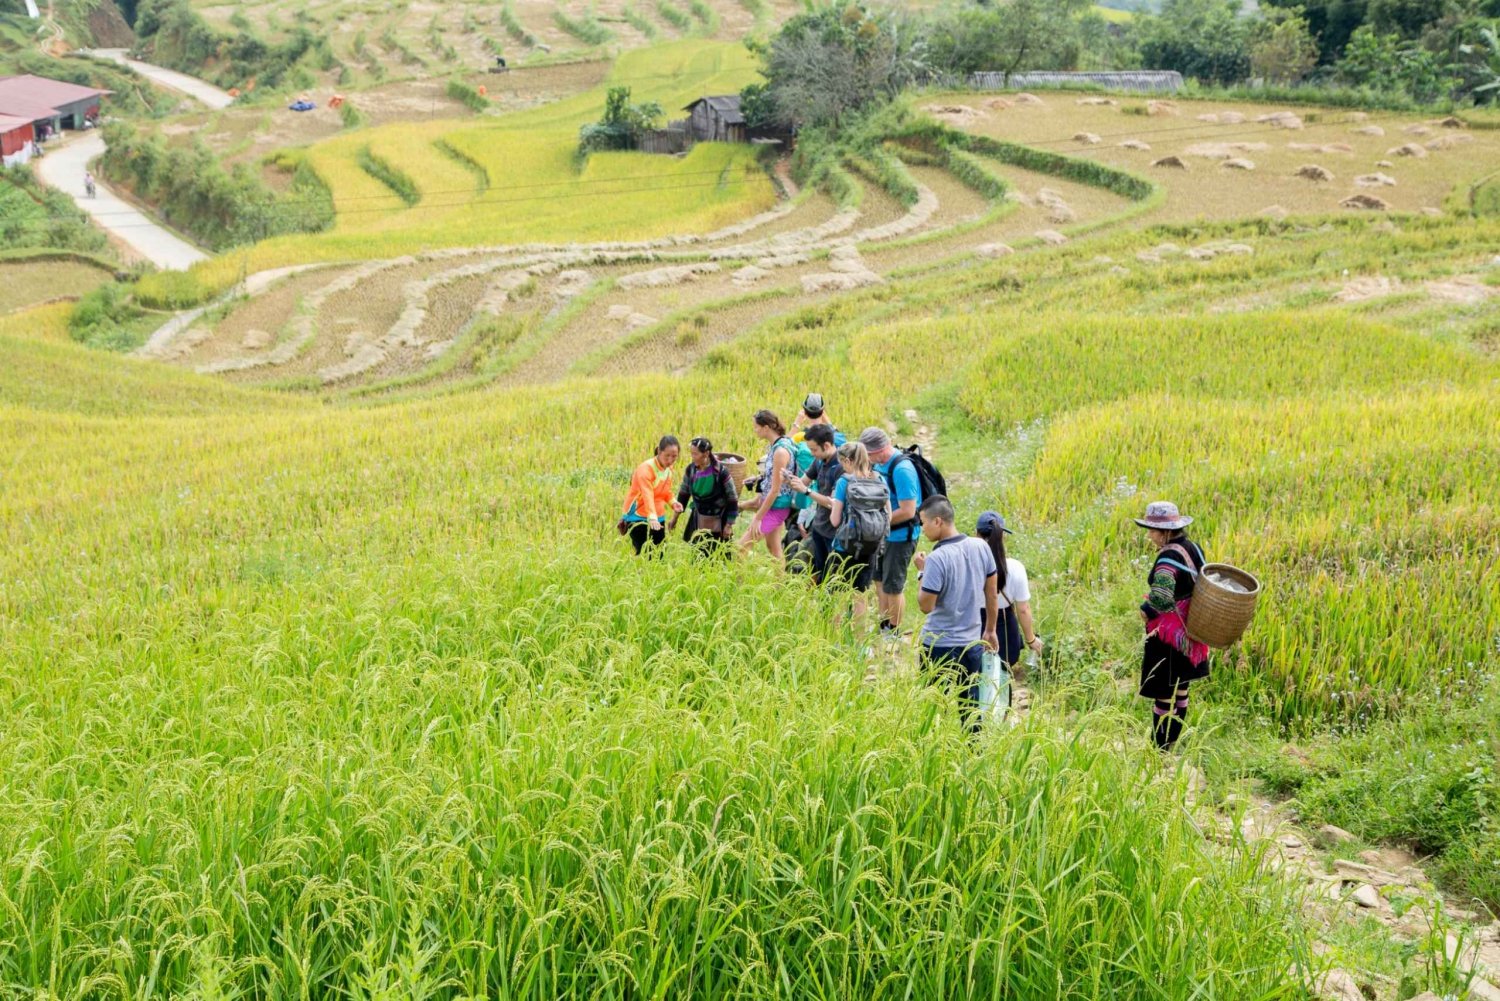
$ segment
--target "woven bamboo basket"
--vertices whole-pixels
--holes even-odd
[[[1217,649],[1228,648],[1242,637],[1254,615],[1262,585],[1255,576],[1230,564],[1210,563],[1204,565],[1196,580],[1186,623],[1186,631],[1191,638]],[[1246,589],[1240,592],[1213,581],[1213,576],[1228,578]]]
[[[748,462],[744,456],[730,452],[720,452],[715,454],[716,459],[727,469],[734,483],[737,493],[742,492],[749,468]]]

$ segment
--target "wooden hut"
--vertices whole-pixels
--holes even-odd
[[[740,96],[736,95],[710,96],[701,98],[684,108],[689,114],[689,127],[694,141],[747,142],[748,138],[745,121],[740,106]]]

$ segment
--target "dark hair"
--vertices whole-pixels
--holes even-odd
[[[935,518],[952,523],[955,518],[955,512],[949,499],[941,494],[932,494],[922,503],[919,509],[921,513],[930,515]]]
[[[820,424],[809,427],[803,435],[806,441],[824,445],[831,445],[835,442],[833,430],[830,426]]]
[[[699,436],[692,439],[690,442],[691,447],[700,452],[705,452],[713,454],[713,447],[710,440],[703,436]]]
[[[997,575],[996,583],[997,591],[1004,588],[1007,581],[1007,557],[1004,540],[1005,534],[1004,530],[998,528],[988,533],[980,533],[980,537],[986,541],[990,548],[996,565]]]
[[[669,448],[676,447],[680,449],[680,443],[677,437],[670,434],[661,437],[656,447],[655,454],[658,455]]]
[[[787,434],[786,427],[777,415],[768,409],[762,409],[755,412],[753,419],[754,423],[759,426],[772,428],[780,438]]]

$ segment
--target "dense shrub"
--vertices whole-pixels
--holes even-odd
[[[159,137],[145,137],[127,123],[112,123],[103,129],[107,150],[99,165],[102,173],[157,206],[165,219],[214,250],[286,233],[321,231],[333,223],[332,194],[304,161],[285,158],[279,164],[293,174],[289,190],[281,195],[271,190],[244,164],[225,169],[211,151],[201,144],[177,148],[167,146]]]

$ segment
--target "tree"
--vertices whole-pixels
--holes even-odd
[[[925,42],[917,20],[892,9],[876,14],[858,2],[844,1],[798,15],[787,21],[765,49],[763,70],[778,124],[791,125],[839,124],[851,114],[892,97],[905,86],[921,78],[927,70]]]
[[[1251,49],[1251,65],[1254,75],[1274,84],[1290,84],[1298,82],[1308,75],[1317,63],[1318,50],[1301,8],[1280,9],[1272,8],[1267,11]]]
[[[1354,32],[1337,67],[1337,75],[1340,82],[1350,86],[1403,95],[1421,103],[1429,103],[1449,95],[1460,82],[1450,75],[1435,55],[1415,43],[1406,41],[1394,33],[1380,34],[1367,24]]]
[[[1149,69],[1176,70],[1187,76],[1211,83],[1228,84],[1245,79],[1250,73],[1250,21],[1241,15],[1238,0],[1166,0],[1160,15],[1141,19],[1141,51],[1144,64]]]
[[[1500,21],[1493,24],[1477,26],[1477,42],[1460,44],[1459,49],[1461,54],[1469,58],[1462,68],[1465,75],[1467,89],[1477,103],[1500,103]]]
[[[642,133],[657,127],[665,114],[658,102],[632,103],[630,87],[612,87],[607,92],[603,116],[598,122],[583,126],[580,130],[580,153],[586,156],[590,152],[605,150],[627,150],[636,148]]]
[[[1079,49],[1078,17],[1092,6],[1091,0],[1008,0],[996,7],[1002,26],[1000,56],[1004,64],[1000,67],[1008,73],[1028,69],[1069,69],[1076,65]]]
[[[753,83],[744,87],[740,94],[740,109],[748,129],[760,129],[774,125],[776,121],[776,108],[774,100],[767,85],[763,83]]]

